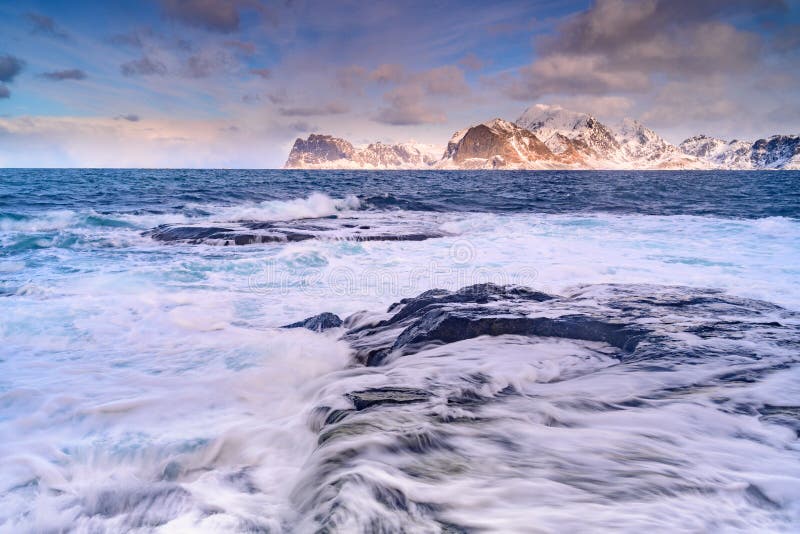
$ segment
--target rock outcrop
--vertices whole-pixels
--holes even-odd
[[[503,168],[509,169],[542,168],[559,168],[564,162],[564,158],[555,154],[532,132],[502,119],[496,119],[458,132],[451,138],[444,157],[438,166],[468,169]]]
[[[467,532],[491,530],[493,519],[467,513],[480,501],[527,519],[532,508],[545,512],[564,503],[564,495],[572,496],[577,511],[586,506],[587,495],[598,495],[624,518],[631,514],[621,496],[637,500],[644,494],[705,496],[712,507],[720,491],[719,478],[696,475],[717,472],[731,477],[729,455],[703,455],[727,439],[733,452],[758,446],[763,451],[784,450],[800,429],[797,406],[774,403],[776,388],[785,388],[800,347],[800,315],[769,303],[733,297],[714,290],[643,285],[601,285],[580,287],[561,297],[523,288],[482,284],[455,291],[433,290],[397,303],[384,314],[362,313],[343,321],[357,361],[319,395],[308,423],[319,439],[292,494],[308,531],[337,531],[347,524],[374,531]],[[777,510],[779,505],[752,481],[732,486],[726,479],[725,494],[736,497],[745,511]],[[542,496],[562,485],[570,489],[542,504]],[[469,498],[440,492],[439,488],[461,488]],[[541,490],[522,491],[507,499],[512,484]],[[562,515],[548,524],[557,531]],[[764,390],[756,387],[762,380],[773,384]],[[383,370],[362,368],[360,364],[383,366]]]

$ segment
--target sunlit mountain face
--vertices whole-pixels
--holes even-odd
[[[689,144],[680,154],[708,159],[712,165],[746,168],[746,159],[732,142],[747,141],[751,151],[756,140],[798,133],[800,52],[796,34],[800,16],[797,3],[777,0],[683,2],[614,0],[554,2],[346,2],[230,0],[156,0],[105,3],[91,2],[22,1],[0,5],[0,166],[214,167],[283,167],[295,140],[315,133],[345,139],[357,148],[380,142],[384,145],[436,146],[434,157],[440,160],[452,133],[499,118],[514,123],[523,110],[539,103],[587,114],[612,127],[631,117],[674,146],[702,134],[714,142]],[[415,158],[426,161],[430,151],[423,148]]]

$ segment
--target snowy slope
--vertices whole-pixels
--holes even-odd
[[[688,156],[637,121],[625,118],[615,129],[607,126],[588,114],[565,109],[559,106],[537,104],[528,108],[516,121],[519,126],[529,129],[541,139],[557,154],[571,148],[568,141],[572,141],[572,147],[584,156],[587,166],[591,168],[611,169],[618,168],[702,168],[707,166],[695,158]]]
[[[800,169],[800,135],[774,135],[767,139],[761,139],[755,142],[738,140],[728,141],[703,135],[699,135],[690,138],[681,143],[680,149],[685,153],[707,161],[713,168],[750,170],[757,169],[776,169],[795,170]]]
[[[411,142],[399,144],[372,143],[364,147],[356,147],[346,140],[327,135],[312,134],[306,139],[296,139],[284,168],[349,169],[412,169],[428,167],[440,159],[442,154],[441,148],[435,146]]]

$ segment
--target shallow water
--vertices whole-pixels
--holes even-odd
[[[435,287],[453,289],[483,281],[527,285],[554,294],[569,294],[584,284],[663,284],[716,289],[800,311],[800,172],[518,173],[401,172],[2,170],[0,180],[0,531],[306,531],[318,528],[329,502],[313,495],[325,487],[317,466],[340,445],[320,448],[313,415],[320,406],[346,405],[345,392],[374,385],[401,384],[457,390],[465,377],[481,373],[489,378],[480,391],[493,398],[511,383],[522,394],[479,409],[454,407],[487,424],[436,427],[428,411],[397,410],[379,418],[377,431],[353,434],[354,445],[366,451],[352,471],[382,485],[351,483],[336,497],[343,514],[331,525],[343,532],[381,528],[436,532],[444,527],[507,532],[610,529],[791,531],[800,523],[797,434],[792,428],[743,409],[732,414],[717,407],[720,388],[701,388],[683,397],[620,410],[587,409],[581,402],[611,405],[652,396],[669,385],[682,387],[734,364],[724,358],[677,366],[668,375],[643,366],[621,365],[603,344],[543,339],[479,339],[427,350],[376,368],[352,367],[352,349],[333,332],[320,333],[275,328],[320,312],[381,314],[389,304]],[[142,233],[160,224],[207,224],[242,220],[277,221],[336,215],[392,231],[413,227],[444,236],[417,242],[322,240],[229,247],[157,242]],[[800,388],[794,348],[776,350],[768,339],[748,340],[774,371],[724,392],[730,405],[778,407],[791,414]],[[413,447],[388,453],[377,446],[402,430],[446,434],[451,447],[432,452]],[[411,504],[392,508],[373,495],[375,487],[391,487]],[[547,425],[548,417],[573,426]]]

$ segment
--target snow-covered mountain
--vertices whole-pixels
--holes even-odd
[[[449,142],[442,160],[435,165],[440,168],[481,169],[499,168],[512,169],[550,169],[563,167],[562,157],[553,153],[539,138],[530,131],[505,120],[497,118],[490,121],[467,128],[456,132]]]
[[[620,155],[620,147],[612,131],[607,127],[588,114],[564,109],[559,106],[537,104],[527,108],[516,121],[516,125],[531,131],[549,147],[553,152],[558,154],[574,148],[591,160],[602,161],[612,161]]]
[[[800,170],[800,135],[776,135],[766,139],[761,139],[754,142],[738,140],[728,141],[699,134],[680,143],[680,148],[684,153],[707,161],[711,167],[717,168],[749,170],[760,169],[773,169]]]
[[[414,143],[394,144],[374,143],[358,148],[348,141],[328,135],[311,134],[307,139],[296,139],[285,168],[354,169],[503,169],[800,169],[800,135],[778,135],[752,142],[742,141],[726,141],[705,136],[695,136],[676,146],[636,120],[626,119],[613,127],[602,123],[591,115],[545,104],[536,104],[525,110],[514,123],[499,118],[462,129],[454,134],[443,151],[435,146]]]
[[[399,144],[372,143],[364,147],[356,147],[348,141],[328,135],[312,134],[306,139],[296,139],[284,168],[352,169],[412,169],[429,167],[441,157],[441,149],[430,145],[425,145],[411,142]]]
[[[708,165],[698,159],[690,157],[636,120],[626,119],[613,128],[602,123],[589,114],[567,110],[559,106],[537,104],[528,108],[516,121],[519,126],[529,129],[542,140],[556,153],[570,147],[569,141],[575,149],[584,156],[586,167],[601,169],[630,169],[704,168]]]

